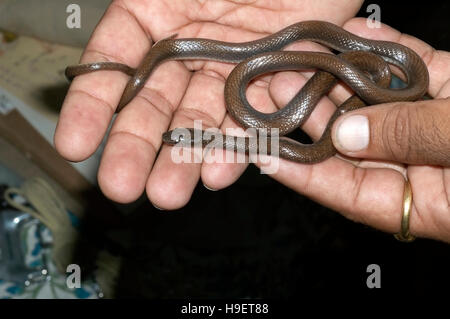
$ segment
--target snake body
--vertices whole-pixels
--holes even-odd
[[[178,39],[171,37],[155,42],[136,70],[124,64],[109,62],[102,62],[76,65],[67,67],[65,75],[69,78],[99,70],[115,70],[123,72],[131,76],[124,90],[117,109],[119,111],[130,102],[143,86],[156,67],[167,60],[176,60],[199,59],[238,63],[227,79],[224,93],[227,110],[233,118],[245,128],[269,129],[277,127],[279,136],[279,157],[303,163],[317,163],[333,155],[337,152],[332,145],[330,132],[332,124],[340,114],[366,105],[400,101],[414,101],[419,99],[425,94],[428,87],[429,77],[425,63],[414,51],[397,43],[365,39],[348,32],[334,24],[322,21],[303,21],[287,27],[278,32],[258,40],[240,43],[231,43],[207,39],[192,38]],[[317,72],[285,107],[271,114],[258,112],[250,105],[246,97],[246,89],[250,81],[261,74],[275,71],[304,69],[315,68],[322,71]],[[313,144],[302,144],[282,136],[297,128],[305,122],[322,96],[328,92],[339,78],[355,91],[355,95],[338,107],[335,113],[331,118],[320,140]],[[289,44],[299,40],[308,40],[316,42],[343,53],[337,56],[332,54],[313,52],[279,51]],[[252,149],[261,150],[257,137],[249,137],[239,143],[235,137],[222,136],[220,147],[247,153]],[[199,142],[193,138],[195,132],[192,128],[187,135],[181,135],[172,130],[163,134],[163,141],[169,144],[186,145],[195,145]],[[406,79],[406,87],[399,89],[389,89],[390,72],[386,62],[399,68]],[[202,131],[200,135],[202,145],[212,142]],[[268,141],[265,149],[269,150],[270,146]]]

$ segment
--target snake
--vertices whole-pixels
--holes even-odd
[[[162,133],[162,139],[166,144],[180,146],[203,146],[212,145],[248,154],[251,151],[277,154],[282,158],[301,163],[311,164],[321,162],[337,153],[331,139],[331,127],[338,117],[346,112],[370,105],[392,102],[419,100],[426,94],[429,82],[429,74],[425,63],[412,49],[395,42],[368,39],[357,36],[330,22],[312,20],[295,23],[277,32],[256,40],[236,43],[200,38],[177,38],[176,34],[155,42],[136,69],[124,64],[113,62],[98,62],[68,66],[65,71],[66,77],[70,80],[79,75],[102,70],[120,71],[130,76],[120,99],[116,112],[120,111],[137,95],[156,68],[162,63],[169,60],[210,60],[236,64],[226,80],[224,90],[225,105],[228,112],[236,122],[246,129],[256,129],[256,135],[243,137],[207,133],[207,130],[200,130],[191,128],[182,130],[175,129]],[[261,75],[273,72],[303,69],[318,69],[286,106],[273,113],[261,113],[251,106],[246,97],[246,91],[250,82]],[[337,107],[320,138],[312,144],[304,144],[284,136],[302,125],[308,118],[321,98],[340,80],[354,91],[354,95]],[[340,53],[336,55],[332,53],[282,50],[290,44],[302,40],[314,41]],[[405,86],[398,89],[389,88],[391,77],[390,65],[397,67],[405,80]],[[276,128],[277,150],[273,153],[273,138],[267,138],[261,144],[261,134],[268,134]]]

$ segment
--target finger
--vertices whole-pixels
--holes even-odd
[[[248,157],[241,154],[236,154],[230,150],[214,149],[205,156],[205,161],[202,167],[202,180],[207,189],[216,190],[224,188],[235,182],[241,175],[248,166]],[[267,78],[263,77],[257,79],[249,86],[246,92],[247,99],[252,107],[261,112],[266,113],[271,113],[276,111],[277,109],[269,94]],[[235,120],[228,116],[226,116],[221,126],[222,132],[225,134],[235,136],[243,136],[245,132]]]
[[[450,96],[450,77],[444,84],[437,94],[435,98],[449,98]]]
[[[272,80],[270,86],[270,93],[278,107],[282,107],[288,103],[301,89],[308,79],[302,74],[294,72],[284,72],[275,75]],[[319,102],[305,123],[300,127],[314,140],[318,140],[322,134],[326,126],[328,121],[336,109],[334,104],[328,97],[323,97]]]
[[[204,128],[211,127],[236,127],[235,123],[227,117],[224,123],[225,109],[223,94],[225,79],[236,64],[225,63],[214,61],[183,61],[187,68],[193,71],[198,71],[195,76],[183,101],[183,105],[174,119],[172,127],[193,127],[193,120],[203,120]],[[221,189],[230,185],[242,174],[246,167],[246,163],[227,163],[223,161],[212,160],[230,158],[221,150],[215,150],[213,154],[207,153],[201,166],[201,179],[206,188],[213,190]],[[197,37],[216,39],[229,42],[236,42],[250,40],[261,37],[260,34],[215,24],[208,24],[208,28],[192,30],[199,27],[195,23],[186,27],[180,32],[179,37],[195,33]],[[156,181],[160,180],[158,170],[152,174],[147,193],[154,194],[152,198],[159,201],[155,205],[169,209],[184,205],[189,198],[198,178],[193,177],[189,186],[180,191],[181,196],[177,204],[171,202],[173,198],[164,199],[159,194],[165,192]],[[163,149],[160,156],[162,164],[157,163],[157,167],[161,167],[161,178],[167,178],[163,174],[164,170],[174,171],[178,170],[180,174],[189,174],[198,175],[193,166],[199,165],[181,164],[174,164],[168,157],[172,154]],[[174,182],[174,186],[176,189],[178,184]],[[199,74],[201,79],[197,79]]]
[[[54,143],[60,154],[67,159],[74,161],[79,161],[88,157],[95,151],[102,139],[107,129],[116,106],[128,77],[120,72],[104,71],[84,75],[74,79],[63,104],[55,134]],[[98,61],[113,61],[135,66],[140,58],[148,49],[150,45],[147,35],[131,15],[114,3],[109,7],[100,23],[94,32],[80,62],[84,63]],[[133,37],[128,36],[133,33]]]
[[[322,98],[314,109],[307,121],[302,125],[302,129],[311,136],[313,140],[319,139],[325,128],[329,119],[336,109],[335,105],[339,105],[353,94],[347,86],[340,83],[331,90],[328,95]],[[312,71],[308,70],[299,70],[299,72],[277,72],[270,80],[270,95],[278,108],[283,108],[300,90],[303,86],[314,74],[317,70]],[[311,51],[330,52],[327,48],[312,42],[300,42],[290,45],[287,50],[306,51]]]
[[[448,81],[448,74],[450,74],[450,53],[448,52],[436,50],[426,43],[410,35],[400,33],[400,32],[384,24],[381,24],[380,28],[369,28],[366,23],[366,18],[354,18],[343,25],[345,29],[362,37],[378,40],[382,40],[396,42],[406,46],[415,51],[423,60],[427,66],[430,76],[429,92],[431,96],[436,96],[444,84],[444,83]]]
[[[166,131],[172,117],[174,107],[156,88],[152,88],[153,78],[141,91],[118,116],[111,130],[107,145],[104,150],[98,173],[98,179],[99,185],[105,195],[118,202],[125,203],[136,200],[143,192],[146,182],[160,146],[162,133]],[[160,81],[157,85],[162,93],[170,90],[168,82],[164,88],[164,81]],[[161,68],[171,67],[166,65]]]
[[[298,192],[332,209],[341,212],[347,219],[368,225],[386,232],[395,233],[400,231],[401,216],[405,181],[401,174],[391,169],[367,169],[358,167],[337,158],[330,158],[329,160],[313,165],[297,163],[280,159],[278,170],[271,177]],[[427,237],[433,236],[418,214],[414,203],[410,217],[410,232],[416,236]]]
[[[403,102],[380,105],[354,111],[340,117],[333,126],[332,136],[334,145],[343,154],[354,157],[384,160],[390,160],[410,164],[422,164],[450,166],[450,99],[436,99],[432,100],[413,102]]]
[[[110,133],[110,137],[103,153],[98,175],[99,184],[105,195],[114,200],[121,202],[130,202],[138,198],[145,188],[146,182],[158,151],[161,145],[161,136],[168,128],[172,119],[173,113],[179,105],[191,75],[181,63],[172,61],[163,64],[154,72],[143,88],[133,100],[118,115]],[[174,77],[178,81],[173,81]]]
[[[179,62],[168,62],[158,68],[139,94],[118,117],[111,131],[112,136],[109,140],[104,152],[98,174],[99,184],[106,196],[118,202],[129,202],[135,200],[141,194],[161,141],[161,135],[169,125],[171,112],[177,107],[189,80],[190,74]],[[81,160],[87,157],[94,151],[104,134],[128,78],[118,72],[98,72],[77,77],[73,82],[64,104],[55,138],[55,143],[59,151],[67,158],[73,160]],[[142,30],[132,15],[114,3],[108,10],[95,32],[82,58],[82,62],[109,60],[136,66],[141,58],[149,49],[150,43],[147,33]],[[177,81],[170,80],[175,77]]]
[[[178,155],[180,150],[176,147],[163,146],[148,180],[146,189],[149,198],[154,205],[163,209],[176,209],[182,207],[188,202],[200,176],[201,163],[201,159],[194,163],[190,162],[186,163],[179,163]],[[215,73],[199,71],[192,76],[189,86],[177,110],[174,115],[169,129],[182,128],[190,128],[200,124],[205,129],[209,127],[219,127],[225,115],[225,109],[223,103],[223,97],[224,79]],[[193,121],[199,121],[196,125]]]
[[[415,207],[422,224],[427,225],[427,233],[436,235],[441,234],[440,239],[449,242],[450,229],[448,221],[448,214],[450,210],[450,192],[447,191],[450,189],[450,169],[436,166],[420,165],[408,165],[408,176],[413,186],[413,199]],[[424,213],[419,214],[420,211]]]

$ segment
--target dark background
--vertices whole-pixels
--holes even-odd
[[[450,246],[444,243],[423,239],[407,244],[396,241],[393,236],[347,220],[337,213],[319,205],[279,184],[250,166],[243,176],[231,187],[217,192],[208,191],[200,183],[186,208],[171,212],[160,212],[148,204],[144,204],[129,217],[124,227],[130,236],[128,249],[119,249],[114,252],[123,258],[122,271],[116,282],[116,297],[181,298],[293,298],[306,294],[338,293],[347,295],[382,294],[396,295],[403,293],[414,295],[425,295],[445,289],[449,285],[450,255]],[[424,40],[436,48],[450,51],[449,17],[450,3],[442,1],[414,2],[392,1],[376,1],[381,7],[381,21],[405,33],[411,34]],[[381,289],[371,290],[366,287],[367,266],[373,263],[381,266]],[[367,17],[366,8],[370,2],[365,2],[358,16]]]

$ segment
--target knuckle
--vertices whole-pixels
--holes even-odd
[[[348,211],[346,217],[353,221],[360,222],[365,224],[369,224],[367,217],[363,214],[359,214],[361,208],[364,204],[364,200],[362,195],[364,194],[363,189],[367,180],[367,176],[368,170],[360,167],[354,166],[352,173],[352,180],[353,182],[351,192],[349,192],[353,195],[349,197],[350,203],[349,207],[352,207],[352,209]]]
[[[185,122],[190,122],[195,123],[193,122],[201,120],[205,128],[208,127],[219,127],[220,125],[211,115],[199,109],[197,109],[189,107],[185,107],[178,110],[177,111],[176,116],[180,118]]]
[[[388,112],[384,120],[382,132],[383,144],[386,149],[386,151],[390,153],[393,159],[400,161],[410,158],[411,154],[411,147],[415,134],[413,124],[417,115],[415,108],[408,104],[399,104],[394,106],[390,112]]]
[[[382,139],[380,147],[394,160],[411,164],[427,164],[447,166],[449,162],[448,151],[448,137],[450,132],[448,122],[448,117],[445,116],[447,106],[439,102],[434,104],[430,102],[425,103],[415,102],[409,103],[400,103],[396,105],[386,114],[382,123],[381,133]]]

